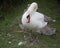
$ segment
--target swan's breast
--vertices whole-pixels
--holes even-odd
[[[22,22],[25,27],[28,28],[33,29],[37,29],[45,27],[47,24],[47,22],[44,22],[44,15],[37,12],[32,13],[34,14],[30,14],[30,22],[28,23],[26,22],[26,18],[22,18]]]

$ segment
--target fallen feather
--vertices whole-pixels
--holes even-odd
[[[24,42],[19,42],[18,45],[22,45],[23,43]]]
[[[13,42],[10,41],[7,43],[11,44]]]
[[[19,42],[18,44],[19,46],[23,44],[26,44],[26,41],[22,42]]]
[[[10,37],[13,36],[9,33],[6,35]]]
[[[56,20],[53,20],[53,22],[56,22]]]

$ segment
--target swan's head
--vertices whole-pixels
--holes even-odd
[[[37,3],[33,2],[28,8],[26,12],[23,14],[22,19],[22,24],[24,22],[29,23],[30,21],[31,13],[32,15],[35,11],[36,13],[36,11],[38,8]]]
[[[36,11],[38,8],[38,6],[36,2],[34,2],[28,7],[27,11],[31,13],[33,12],[37,12]]]

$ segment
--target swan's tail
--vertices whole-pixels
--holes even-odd
[[[46,27],[40,31],[42,32],[40,33],[47,35],[51,35],[55,34],[56,30],[56,28],[51,28],[47,26],[48,27]]]
[[[44,21],[47,22],[56,22],[56,20],[54,20],[50,17],[44,15]]]
[[[51,35],[55,34],[56,30],[56,28],[51,28],[47,26],[47,27],[44,28],[39,31],[38,32],[38,33],[46,35]]]

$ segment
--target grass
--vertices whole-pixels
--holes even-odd
[[[37,2],[39,5],[39,12],[41,12],[48,16],[53,17],[51,18],[58,20],[54,23],[57,29],[56,34],[57,35],[47,36],[46,35],[34,34],[37,36],[38,35],[39,39],[39,43],[36,43],[31,46],[29,46],[31,43],[28,39],[27,42],[25,45],[18,46],[18,44],[20,41],[24,41],[23,34],[24,36],[24,33],[16,32],[21,30],[20,29],[18,25],[19,25],[18,19],[20,15],[21,17],[23,13],[23,9],[24,10],[26,6],[24,5],[18,6],[15,8],[11,10],[13,11],[9,12],[5,12],[3,13],[2,11],[2,15],[6,16],[5,20],[0,21],[1,22],[0,25],[0,48],[57,48],[55,47],[60,48],[59,44],[60,46],[60,38],[59,40],[60,36],[59,38],[60,34],[60,28],[59,30],[60,26],[59,27],[60,23],[59,20],[60,22],[60,17],[59,16],[56,12],[55,7],[56,2],[52,1],[48,1],[40,0],[41,1]],[[10,42],[12,43],[9,43]]]

